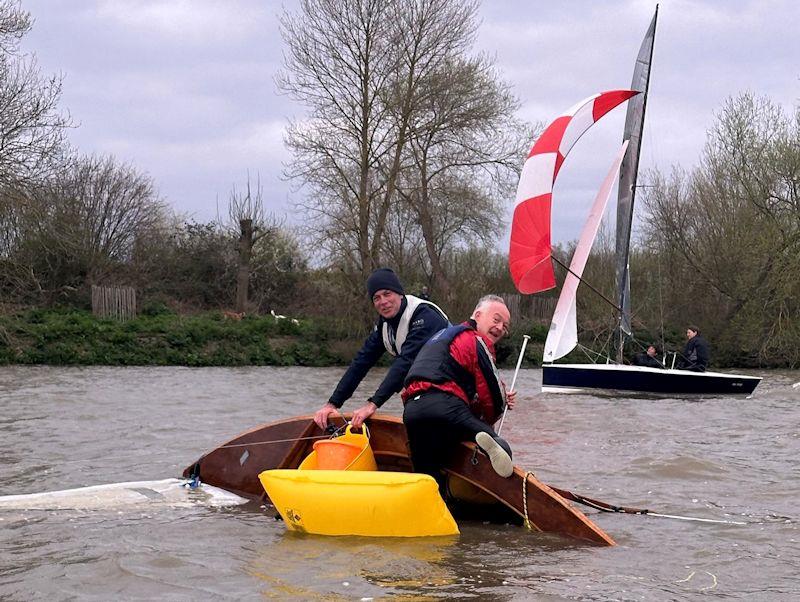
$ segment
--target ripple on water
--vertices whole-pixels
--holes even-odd
[[[660,400],[538,394],[542,372],[524,369],[518,378],[519,406],[507,418],[503,432],[514,449],[516,461],[546,482],[616,504],[646,507],[670,514],[746,520],[747,526],[694,523],[643,516],[589,513],[620,544],[614,548],[596,548],[514,527],[466,523],[460,536],[446,541],[315,537],[287,533],[283,524],[255,504],[217,509],[203,504],[177,508],[157,506],[97,511],[0,512],[0,596],[15,599],[260,599],[461,598],[483,599],[678,600],[713,595],[730,599],[791,600],[799,596],[800,553],[796,503],[800,487],[795,461],[800,451],[796,413],[800,372],[767,374],[754,399]],[[0,425],[0,496],[126,481],[158,480],[173,477],[204,452],[257,424],[311,412],[323,403],[341,375],[342,369],[270,368],[83,368],[1,367],[0,374],[4,410]],[[354,396],[366,400],[381,379],[377,372]],[[390,400],[385,409],[397,416],[400,404]]]

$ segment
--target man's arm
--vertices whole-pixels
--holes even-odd
[[[385,401],[395,393],[399,392],[402,388],[403,382],[413,362],[423,345],[437,332],[448,326],[446,319],[435,309],[422,303],[412,316],[408,334],[402,346],[401,352],[396,358],[390,367],[387,374],[375,393],[370,399],[377,407],[381,407]]]
[[[371,368],[378,362],[385,350],[382,338],[382,333],[376,328],[367,338],[359,352],[351,362],[347,370],[340,380],[328,402],[339,409],[350,397]]]

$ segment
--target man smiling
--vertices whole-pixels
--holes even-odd
[[[449,325],[447,317],[439,307],[430,302],[411,295],[405,295],[402,285],[395,272],[387,268],[381,268],[374,271],[367,280],[367,292],[379,316],[374,330],[365,341],[361,349],[353,360],[327,403],[315,413],[314,420],[320,428],[325,428],[331,415],[338,412],[346,400],[350,398],[358,385],[386,351],[395,358],[380,386],[364,405],[353,413],[352,425],[357,428],[378,409],[392,395],[400,390],[407,373],[421,347],[437,332]]]
[[[495,346],[508,332],[510,313],[503,299],[495,295],[486,295],[479,300],[470,319],[462,324],[450,327],[438,333],[422,348],[407,375],[403,394],[404,408],[403,419],[406,427],[414,470],[433,476],[443,487],[444,481],[441,469],[453,447],[461,441],[475,441],[487,454],[495,471],[503,477],[509,477],[513,471],[510,446],[495,433],[492,426],[501,415],[506,405],[512,409],[517,398],[514,391],[506,392],[504,383],[500,380],[495,364]]]

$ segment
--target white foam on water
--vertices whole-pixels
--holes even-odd
[[[105,510],[136,507],[147,507],[160,506],[173,508],[201,506],[214,507],[236,506],[246,503],[248,500],[222,489],[202,483],[194,489],[189,488],[183,479],[172,478],[156,481],[141,481],[114,483],[56,491],[19,495],[0,496],[0,510]]]

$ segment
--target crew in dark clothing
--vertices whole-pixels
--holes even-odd
[[[506,334],[510,317],[502,298],[490,295],[480,300],[470,320],[460,325],[450,327],[436,334],[420,351],[406,378],[402,396],[405,405],[403,417],[409,440],[412,462],[416,471],[429,474],[442,484],[443,480],[441,470],[453,448],[463,441],[475,441],[487,454],[495,471],[502,476],[510,476],[513,470],[510,446],[494,432],[492,426],[502,414],[507,402],[509,408],[514,406],[516,396],[513,391],[507,393],[494,365],[494,344]]]
[[[696,326],[689,326],[686,333],[688,340],[683,352],[683,357],[678,366],[681,369],[700,372],[705,372],[709,361],[709,345]]]
[[[432,303],[410,295],[405,295],[399,279],[391,269],[381,268],[372,273],[367,282],[367,291],[379,315],[375,329],[371,333],[339,382],[328,402],[315,413],[314,420],[320,428],[326,428],[329,415],[336,413],[351,396],[359,384],[386,351],[396,357],[379,387],[363,406],[354,412],[352,422],[353,426],[358,427],[394,394],[400,391],[407,373],[419,350],[432,335],[449,325],[447,317],[439,307]]]
[[[645,352],[641,352],[636,354],[633,359],[633,365],[657,368],[664,368],[664,366],[658,359],[658,353],[657,349],[654,345],[650,345]]]

